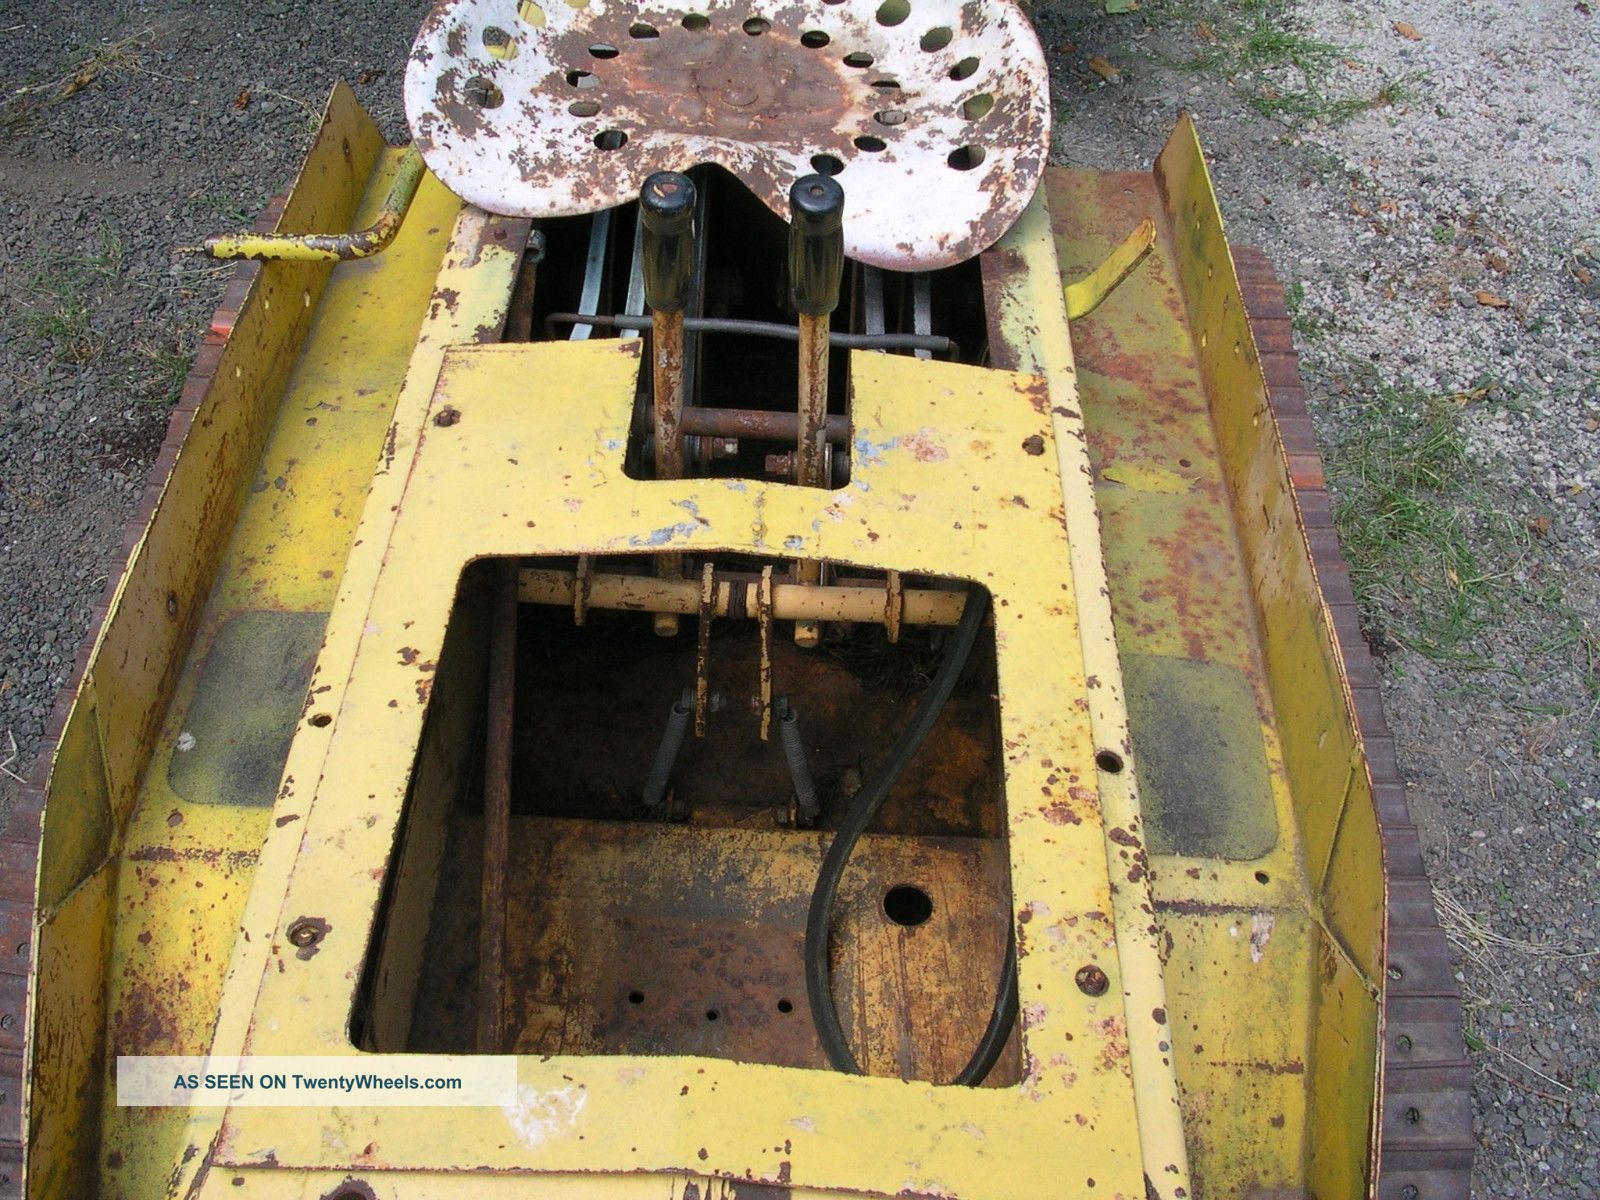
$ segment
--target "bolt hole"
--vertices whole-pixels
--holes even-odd
[[[882,139],[871,136],[861,136],[855,138],[853,142],[856,148],[864,152],[873,153],[881,152],[886,149],[887,144]]]
[[[891,127],[898,126],[904,123],[906,119],[906,113],[902,110],[888,109],[874,113],[874,119],[880,124]]]
[[[1188,468],[1192,467],[1192,461],[1186,458],[1180,458],[1178,461],[1181,468]]]
[[[598,101],[590,100],[578,100],[568,106],[568,113],[577,117],[586,118],[597,115],[601,107]]]
[[[1124,768],[1124,761],[1121,756],[1110,750],[1100,750],[1095,757],[1098,768],[1109,774],[1120,774]]]
[[[987,115],[994,108],[995,98],[991,93],[979,93],[966,100],[963,104],[961,109],[963,117],[969,121],[978,121]]]
[[[517,46],[507,31],[497,26],[489,26],[482,32],[482,43],[492,57],[501,61],[509,61],[516,56]]]
[[[864,69],[872,66],[875,60],[872,54],[862,51],[857,51],[846,55],[842,61],[848,67],[859,69]]]
[[[705,1018],[709,1021],[715,1021],[719,1019],[720,1015],[719,1011],[715,1009],[708,1009],[705,1014]]]
[[[912,885],[898,885],[888,890],[883,899],[883,912],[890,920],[902,926],[912,927],[925,923],[933,913],[933,902],[926,892]]]
[[[780,1013],[788,1014],[793,1011],[793,1003],[787,999],[780,999],[777,1003],[777,1008]]]
[[[1389,978],[1396,980],[1401,980],[1404,976],[1403,969],[1396,965],[1392,964],[1388,966],[1387,971]]]
[[[909,0],[883,0],[876,12],[876,19],[879,24],[886,27],[894,27],[904,22],[909,16],[911,10]]]
[[[166,601],[166,609],[169,617],[176,617],[179,609],[178,599],[175,592],[169,592]]]
[[[1267,872],[1258,870],[1254,874],[1255,880],[1260,884],[1265,885],[1270,882],[1270,877]]]
[[[544,28],[547,22],[546,14],[540,5],[531,0],[523,0],[518,6],[518,14],[523,21],[536,28]]]
[[[684,29],[692,31],[702,31],[709,28],[710,20],[707,15],[696,13],[689,13],[682,18],[681,24]]]
[[[1408,1053],[1413,1048],[1413,1040],[1407,1035],[1402,1034],[1396,1038],[1396,1045],[1397,1049],[1404,1053]]]
[[[827,46],[832,39],[825,31],[813,29],[803,33],[800,39],[802,46],[813,49],[819,49]]]
[[[1401,1200],[1419,1200],[1420,1193],[1418,1188],[1415,1185],[1407,1184],[1402,1187],[1400,1194]]]
[[[324,728],[331,724],[332,720],[331,714],[325,713],[316,713],[309,718],[309,722],[313,727]]]
[[[636,22],[630,26],[629,31],[630,37],[641,40],[659,38],[659,30],[654,26],[645,22]]]
[[[613,45],[605,43],[596,43],[589,47],[589,54],[596,59],[607,60],[616,58],[619,53],[618,49]]]
[[[844,170],[845,165],[843,161],[834,155],[826,154],[819,154],[812,157],[810,161],[813,168],[817,173],[827,176],[836,176]]]
[[[748,36],[759,36],[765,34],[771,28],[769,20],[758,17],[752,17],[743,22],[742,29]]]
[[[589,72],[576,69],[570,69],[565,74],[566,82],[571,86],[581,88],[595,87],[599,84],[596,76]]]
[[[627,998],[629,1003],[636,1006],[643,1004],[645,998],[642,992],[636,990],[630,992]]]
[[[1408,1107],[1404,1113],[1404,1119],[1407,1124],[1414,1125],[1419,1124],[1422,1118],[1420,1110],[1415,1107]]]
[[[505,101],[501,89],[486,77],[477,76],[467,81],[463,89],[463,95],[467,101],[483,109],[496,109]]]
[[[974,75],[980,64],[978,57],[967,57],[957,62],[949,71],[949,78],[956,81],[964,80]]]
[[[953,31],[948,27],[940,26],[931,29],[923,35],[920,41],[921,48],[927,52],[935,52],[941,50],[950,44],[953,38]]]
[[[626,133],[620,130],[611,129],[603,131],[595,136],[593,140],[596,148],[608,151],[620,149],[626,144],[628,137]]]

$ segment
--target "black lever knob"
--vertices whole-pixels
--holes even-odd
[[[807,316],[822,316],[832,313],[839,301],[844,258],[842,223],[845,196],[842,187],[831,177],[815,174],[800,178],[790,191],[791,215],[789,258],[791,298],[798,312]]]
[[[640,216],[643,224],[642,269],[646,302],[652,310],[667,313],[682,312],[688,305],[694,264],[694,219],[696,203],[696,186],[687,175],[676,172],[657,172],[645,180],[640,197]]]

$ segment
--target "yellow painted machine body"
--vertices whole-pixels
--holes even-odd
[[[638,480],[623,469],[642,351],[638,339],[500,342],[531,226],[465,206],[427,174],[384,253],[349,261],[270,261],[259,266],[110,608],[55,757],[43,827],[26,1091],[27,1195],[41,1197],[676,1197],[852,1194],[966,1197],[1362,1197],[1375,1175],[1386,882],[1369,768],[1236,276],[1194,130],[1184,122],[1149,175],[1052,170],[1025,216],[982,260],[989,366],[850,351],[850,481],[829,490],[729,479]],[[465,601],[474,562],[520,558],[525,601],[540,583],[532,560],[605,561],[642,553],[823,560],[837,569],[978,581],[992,596],[1002,818],[983,848],[868,837],[863,871],[922,871],[950,882],[949,911],[973,862],[990,864],[998,897],[967,906],[996,959],[1008,926],[1018,938],[1021,1021],[1004,1076],[979,1089],[931,1083],[956,1061],[936,1045],[907,1081],[892,1020],[863,1017],[868,1076],[714,1053],[617,1054],[599,1034],[522,1035],[513,1108],[119,1108],[118,1054],[362,1054],[414,1047],[430,969],[429,919],[451,882],[446,845],[484,672]],[[636,841],[579,824],[513,835],[514,864],[545,853],[539,878],[603,890],[609,870],[643,894],[688,877],[781,907],[809,887],[825,834],[648,826]],[[279,221],[279,233],[366,228],[380,218],[407,163],[340,88]],[[848,909],[861,978],[907,972],[907,994],[933,996],[961,971],[991,979],[993,964],[950,965],[922,931],[888,926]],[[1145,218],[1156,227],[1152,252],[1092,313],[1069,322],[1064,291]],[[288,932],[308,920],[320,930],[310,954]],[[1081,982],[1087,964],[1110,982],[1097,994]]]

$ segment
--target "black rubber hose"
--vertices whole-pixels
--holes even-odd
[[[946,655],[912,717],[890,751],[852,799],[824,857],[810,903],[805,936],[804,961],[808,998],[818,1036],[833,1068],[846,1073],[862,1074],[833,1005],[828,945],[830,917],[850,854],[939,718],[969,660],[987,611],[987,592],[972,585]],[[1017,1015],[1015,928],[1010,935],[991,1018],[974,1054],[953,1082],[971,1087],[981,1083],[999,1058]]]

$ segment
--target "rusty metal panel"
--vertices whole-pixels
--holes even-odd
[[[427,17],[413,49],[406,77],[406,105],[414,136],[432,170],[462,197],[493,212],[536,217],[596,211],[635,199],[649,173],[712,161],[737,175],[776,213],[787,218],[791,183],[816,170],[838,175],[847,193],[845,251],[861,262],[901,270],[952,265],[989,246],[1013,225],[1033,194],[1048,153],[1051,110],[1043,51],[1022,10],[1011,1],[889,0],[877,6],[794,0],[766,8],[741,0],[708,0],[691,8],[557,0],[445,0]]]

